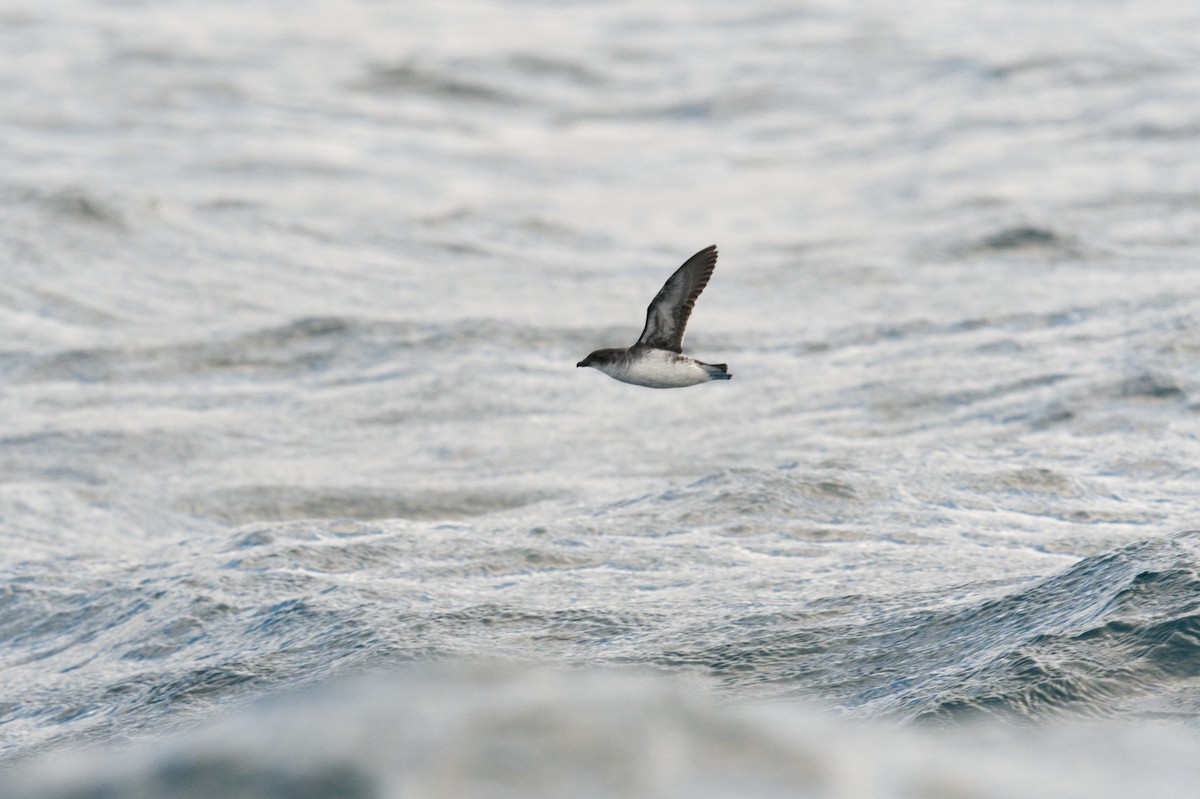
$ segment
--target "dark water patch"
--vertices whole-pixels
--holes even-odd
[[[595,87],[605,82],[600,74],[588,67],[582,62],[547,56],[543,54],[531,52],[512,55],[509,59],[510,66],[519,73],[536,78],[552,78],[562,80],[583,87]]]
[[[981,386],[934,393],[908,393],[893,384],[873,384],[868,387],[875,408],[886,418],[901,421],[916,418],[924,424],[931,411],[939,412],[926,423],[938,426],[952,426],[961,423],[961,416],[945,416],[946,411],[966,411],[982,415],[988,418],[1013,423],[1041,422],[1046,425],[1069,417],[1070,413],[1057,398],[1047,400],[1043,398],[1042,390],[1068,379],[1070,375],[1059,373],[1047,373],[987,384]]]
[[[1058,400],[1054,400],[1022,413],[1004,417],[1002,421],[1007,424],[1024,422],[1028,424],[1031,429],[1042,431],[1071,421],[1076,418],[1076,412]]]
[[[983,236],[974,242],[958,248],[951,248],[966,254],[1034,255],[1047,256],[1076,257],[1079,253],[1079,243],[1074,237],[1043,227],[1022,225],[1002,229]]]
[[[462,320],[451,326],[360,320],[337,317],[305,317],[283,324],[232,336],[146,348],[92,348],[43,353],[6,352],[0,355],[0,368],[12,382],[64,381],[98,383],[224,378],[245,381],[304,379],[351,381],[378,379],[362,375],[377,366],[394,364],[393,377],[415,370],[419,364],[450,350],[457,355],[502,349],[533,350],[552,345],[562,348],[564,336],[576,350],[592,339],[582,331],[564,331],[485,320]]]
[[[1117,397],[1128,399],[1172,400],[1186,399],[1186,392],[1173,377],[1159,373],[1144,372],[1128,378],[1117,385],[1112,393]]]
[[[936,331],[936,325],[928,320],[919,319],[902,322],[892,322],[862,326],[854,326],[835,332],[828,337],[826,343],[829,348],[835,348],[869,345],[890,341],[897,341],[920,337]]]
[[[168,430],[151,429],[133,432],[108,430],[69,430],[23,434],[0,438],[0,469],[10,468],[14,471],[56,483],[72,483],[73,497],[85,505],[102,505],[106,500],[92,489],[118,478],[132,469],[153,468],[158,464],[168,463],[177,466],[193,461],[203,447],[199,438],[188,433]]]
[[[1068,476],[1047,468],[1034,467],[1015,470],[1001,474],[995,480],[995,487],[1023,493],[1043,493],[1058,496],[1081,496],[1086,492],[1076,480]]]
[[[122,232],[128,231],[128,226],[121,212],[114,206],[80,189],[65,189],[41,197],[41,201],[54,218],[67,223],[98,226]]]
[[[844,520],[867,513],[872,505],[887,495],[880,487],[864,481],[853,483],[834,473],[802,471],[790,465],[777,469],[755,469],[745,468],[721,470],[688,484],[671,487],[665,491],[615,503],[607,508],[605,513],[652,516],[657,519],[656,528],[661,529],[665,519],[669,530],[679,525],[691,526],[734,525],[726,531],[731,534],[745,535],[754,530],[777,529],[781,521],[818,518]]]
[[[418,520],[460,519],[523,506],[547,499],[543,494],[426,490],[408,493],[364,488],[310,488],[282,485],[257,485],[220,490],[181,498],[175,507],[182,512],[210,517],[233,525],[306,519],[401,519]]]
[[[540,610],[512,607],[496,604],[483,604],[448,612],[424,615],[415,619],[411,627],[412,634],[444,639],[444,646],[453,647],[455,637],[459,633],[474,639],[484,630],[491,641],[489,648],[496,654],[504,654],[506,639],[517,652],[538,651],[542,646],[555,645],[577,654],[589,654],[610,661],[628,639],[644,635],[645,631],[665,622],[663,617],[614,610],[565,608]]]
[[[981,242],[984,248],[999,250],[1008,250],[1032,247],[1043,247],[1056,246],[1061,243],[1061,238],[1052,231],[1031,227],[1018,227],[1003,230],[985,237]]]
[[[167,705],[176,708],[182,704],[219,695],[227,695],[234,689],[244,690],[258,679],[255,673],[249,668],[233,663],[224,665],[199,668],[174,679],[154,684],[146,691],[143,701],[146,706]]]
[[[515,348],[523,350],[543,348],[549,344],[564,346],[564,339],[574,349],[584,342],[595,341],[593,330],[566,331],[486,319],[459,320],[452,326],[424,327],[421,335],[412,341],[411,346],[438,351],[453,350],[457,351],[486,349],[490,351],[501,349],[508,352]]]
[[[514,223],[514,227],[539,239],[545,239],[572,244],[581,241],[586,236],[583,232],[573,227],[556,220],[541,216],[529,216],[518,220]]]
[[[216,214],[228,214],[232,215],[243,214],[258,214],[264,211],[265,206],[262,202],[245,197],[229,195],[230,196],[219,196],[214,199],[204,201],[197,204],[197,209]]]
[[[1200,124],[1190,121],[1174,124],[1155,121],[1144,121],[1133,124],[1123,123],[1108,132],[1110,136],[1117,137],[1122,137],[1141,140],[1193,141],[1200,138]],[[1175,204],[1196,204],[1197,198],[1193,195],[1172,198]]]
[[[723,115],[722,109],[713,97],[700,97],[680,99],[673,96],[660,102],[631,102],[595,107],[565,114],[560,118],[567,124],[583,124],[595,122],[637,124],[666,122],[687,124],[718,121]]]
[[[1066,57],[1055,55],[1030,57],[990,66],[990,75],[998,81],[1015,83],[1031,87],[1054,85],[1083,89],[1105,86],[1113,87],[1133,84],[1156,78],[1163,79],[1179,69],[1169,58],[1150,58],[1131,53],[1123,57],[1103,57],[1081,54]]]
[[[355,174],[355,170],[340,163],[311,155],[304,156],[281,152],[266,154],[241,155],[234,157],[216,157],[206,163],[205,170],[211,173],[261,182],[284,183],[307,177],[331,181],[341,179]],[[291,234],[298,233],[325,244],[333,240],[313,226],[291,221],[284,223],[266,221],[271,228]]]
[[[224,341],[195,345],[187,345],[164,352],[167,358],[176,360],[178,371],[190,374],[213,372],[259,376],[274,376],[324,372],[345,360],[351,360],[361,353],[358,348],[370,339],[369,332],[364,326],[337,317],[313,317],[300,319],[282,326],[255,332]]]
[[[491,105],[513,105],[519,102],[516,97],[489,83],[467,77],[452,67],[432,67],[409,62],[387,66],[379,65],[370,68],[365,76],[352,84],[352,88],[374,92],[394,94],[417,94],[439,99]]]
[[[325,370],[355,352],[354,342],[370,338],[361,326],[338,318],[304,318],[284,325],[212,342],[186,343],[140,349],[94,348],[28,356],[22,366],[12,369],[14,379],[31,382],[44,381],[110,382],[133,380],[164,380],[218,373],[251,377],[276,377]]]
[[[143,661],[156,660],[172,655],[201,640],[205,634],[205,627],[202,621],[195,618],[184,617],[170,621],[164,626],[156,639],[135,645],[122,655],[122,659]]]
[[[586,551],[566,551],[549,546],[537,548],[527,547],[499,547],[489,551],[468,567],[474,573],[493,577],[538,574],[550,572],[592,568],[611,565],[600,556]]]
[[[954,407],[971,405],[983,401],[1043,388],[1051,386],[1069,377],[1069,375],[1056,373],[1035,375],[1006,382],[998,383],[978,389],[951,392],[937,397],[937,404]]]
[[[0,296],[0,301],[7,305],[16,309],[27,309],[31,305],[38,314],[63,322],[85,327],[108,328],[120,322],[120,318],[115,314],[101,308],[88,297],[80,296],[73,296],[48,286],[22,287],[22,296],[19,302],[13,297]],[[21,351],[10,351],[0,356],[0,370],[4,369],[3,362],[22,355]]]
[[[849,327],[835,331],[820,343],[788,346],[801,353],[818,352],[845,347],[856,347],[891,342],[897,342],[948,337],[961,339],[966,334],[990,332],[1008,334],[1001,338],[979,336],[976,348],[981,352],[1020,352],[1023,345],[1020,339],[1014,339],[1011,334],[1061,327],[1080,323],[1093,315],[1094,310],[1089,308],[1070,308],[1041,313],[1018,313],[961,319],[948,322],[919,319]]]

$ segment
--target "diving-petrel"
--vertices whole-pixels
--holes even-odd
[[[577,367],[593,367],[620,381],[653,388],[669,388],[684,387],[715,380],[731,380],[726,364],[708,364],[682,354],[682,343],[686,325],[696,300],[707,284],[714,270],[718,255],[716,245],[712,245],[693,255],[669,278],[647,308],[646,324],[638,341],[628,348],[608,348],[595,351],[577,363]]]

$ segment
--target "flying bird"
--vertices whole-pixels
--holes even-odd
[[[690,386],[714,380],[728,380],[732,377],[725,364],[708,364],[682,354],[682,344],[686,325],[696,300],[707,284],[715,268],[718,255],[716,245],[712,245],[693,255],[669,278],[647,308],[645,327],[636,343],[626,348],[609,348],[597,350],[578,363],[576,367],[593,367],[622,382],[654,388],[674,388]]]

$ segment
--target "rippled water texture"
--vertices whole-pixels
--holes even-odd
[[[89,772],[74,752],[106,743],[117,794],[211,788],[147,777],[181,755],[129,742],[232,713],[230,741],[276,735],[275,724],[244,708],[301,686],[319,691],[278,701],[318,728],[322,702],[358,690],[316,742],[331,751],[395,729],[348,772],[318,770],[348,795],[566,795],[553,773],[543,783],[455,769],[416,752],[405,706],[431,690],[422,712],[486,750],[539,715],[589,742],[561,755],[605,795],[752,795],[742,760],[708,760],[735,718],[763,795],[1179,795],[1200,714],[1200,5],[1137,3],[0,3],[0,763]],[[721,256],[685,348],[707,362],[728,362],[735,379],[677,391],[642,390],[573,365],[594,348],[630,344],[648,302],[675,266],[715,241]],[[590,755],[599,741],[676,741],[645,757],[661,777],[612,782],[626,758]],[[1036,742],[939,755],[961,726],[986,740],[1013,725],[1036,725]],[[1047,750],[1085,762],[1101,737],[1111,760],[1066,789]],[[900,753],[857,783],[837,760],[862,756],[861,735]],[[310,744],[243,746],[246,774]],[[369,688],[342,687],[361,671],[401,672]],[[597,701],[623,710],[592,727],[581,719]],[[29,796],[75,795],[29,776]],[[979,775],[1030,773],[1037,789]]]

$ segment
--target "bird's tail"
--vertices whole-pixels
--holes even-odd
[[[710,380],[729,380],[733,376],[728,372],[728,368],[727,364],[713,364],[701,363],[701,365],[707,372]]]

